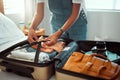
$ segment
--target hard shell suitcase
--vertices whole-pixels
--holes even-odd
[[[66,63],[70,56],[74,51],[86,53],[91,54],[92,51],[92,53],[102,51],[107,52],[107,56],[110,60],[110,61],[115,63],[119,65],[120,63],[120,43],[118,42],[101,41],[76,41],[78,42],[74,42],[70,43],[66,48],[68,49],[65,49],[59,54],[55,57],[56,61],[55,62],[56,78],[56,80],[104,80],[101,78],[95,77],[87,75],[81,74],[76,72],[70,71],[63,69],[64,64]],[[95,49],[96,45],[98,47],[104,47],[104,49],[100,50],[99,49]],[[115,79],[117,80],[120,80],[120,76],[119,76]],[[109,56],[112,55],[112,58]],[[120,71],[119,73],[118,75],[120,75]],[[113,58],[114,55],[114,60]],[[97,43],[101,43],[99,44]],[[102,46],[101,44],[102,43]],[[106,44],[103,44],[104,43]]]
[[[43,63],[38,63],[38,55],[40,54],[35,54],[35,58],[33,62],[29,61],[25,61],[20,59],[16,59],[8,57],[11,53],[11,51],[15,49],[17,47],[25,47],[26,45],[28,46],[29,44],[27,40],[23,40],[25,41],[22,41],[14,45],[13,45],[5,50],[1,52],[0,53],[0,68],[3,70],[11,72],[14,72],[20,75],[32,77],[34,80],[49,80],[49,79],[54,73],[54,61],[52,58],[50,61]]]

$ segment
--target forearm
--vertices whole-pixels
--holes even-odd
[[[65,23],[61,28],[65,31],[69,29],[71,26],[71,25],[75,24],[74,23],[77,19],[79,15],[80,11],[80,4],[73,4],[72,14],[70,16]]]
[[[62,24],[64,25],[60,28],[64,31],[67,31],[74,23],[78,18],[78,17],[80,13],[80,4],[73,4],[73,7],[72,12],[70,16],[65,23],[66,24]],[[56,32],[58,37],[61,36],[62,32],[63,31],[59,30]]]
[[[32,29],[36,29],[38,25],[42,22],[43,18],[43,16],[38,15],[40,14],[35,14],[35,15],[30,26],[30,30],[32,27]]]
[[[38,25],[42,22],[44,15],[44,3],[39,3],[37,6],[36,11],[34,17],[32,21],[32,25],[31,23],[30,28],[35,29],[36,29]]]

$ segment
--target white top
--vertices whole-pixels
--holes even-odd
[[[72,0],[73,3],[77,3],[82,5],[81,6],[80,10],[83,8],[85,11],[86,14],[85,2],[85,0]],[[39,3],[47,1],[48,0],[37,0],[37,3]]]

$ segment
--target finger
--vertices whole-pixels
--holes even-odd
[[[46,38],[43,39],[47,41],[48,41],[52,40],[48,37]]]
[[[32,37],[28,37],[28,39],[27,39],[29,43],[35,42],[35,41]]]
[[[46,44],[46,45],[50,46],[55,44],[57,42],[53,41],[49,40],[51,41],[47,41]]]
[[[39,41],[37,40],[39,39],[36,34],[33,35],[35,36],[33,36],[35,41]]]
[[[46,52],[50,53],[54,51],[54,49],[48,48],[49,49],[45,48],[41,48],[40,50],[44,52]]]

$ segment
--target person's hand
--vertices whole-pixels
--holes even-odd
[[[38,41],[38,38],[36,34],[34,29],[30,28],[32,29],[29,29],[28,38],[29,43],[35,42]]]
[[[34,29],[30,28],[28,34],[28,39],[27,39],[29,43],[32,43],[38,41],[38,38],[36,34]],[[37,45],[33,45],[32,48],[37,49]]]
[[[46,40],[48,40],[45,44],[49,46],[50,46],[56,43],[58,39],[57,33],[53,33],[53,34],[47,37]]]

